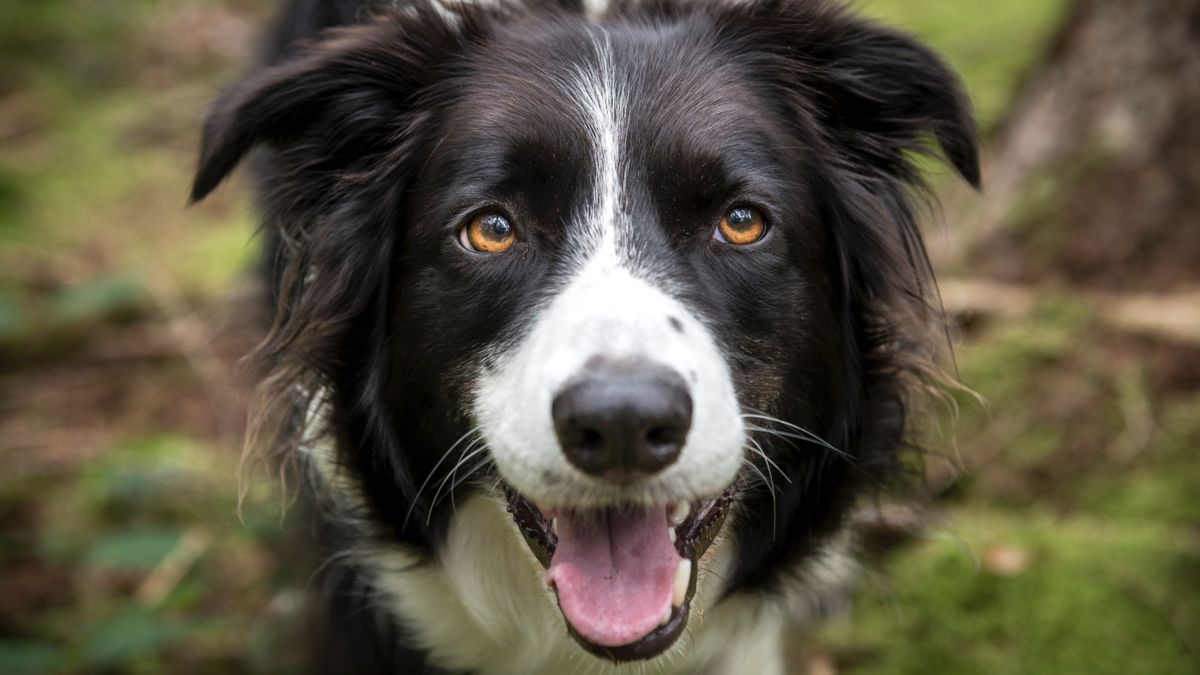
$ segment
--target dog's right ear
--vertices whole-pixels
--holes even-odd
[[[325,54],[306,56],[297,61],[256,73],[226,90],[213,105],[204,124],[199,163],[193,182],[191,197],[193,202],[203,199],[234,169],[249,150],[260,143],[277,143],[299,134],[312,122],[318,112],[313,108],[328,102],[335,92],[336,80],[324,73]]]
[[[259,145],[283,148],[302,142],[322,144],[322,155],[335,164],[338,157],[352,162],[370,152],[369,143],[382,141],[405,122],[404,110],[411,107],[411,101],[431,79],[431,72],[440,57],[462,42],[463,34],[443,18],[425,11],[403,17],[380,19],[368,24],[332,29],[294,58],[253,74],[224,92],[210,111],[204,126],[199,164],[193,181],[191,201],[202,200],[233,170],[250,150]],[[319,126],[322,137],[312,137]]]

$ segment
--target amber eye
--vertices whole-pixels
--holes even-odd
[[[494,213],[486,213],[476,216],[459,234],[461,244],[470,250],[486,253],[500,253],[509,249],[515,242],[516,238],[515,229],[508,219],[502,215]]]
[[[732,209],[720,219],[714,238],[721,242],[736,245],[746,245],[754,243],[760,240],[766,232],[766,222],[761,212],[754,208],[742,206]]]

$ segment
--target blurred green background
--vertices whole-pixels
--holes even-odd
[[[205,103],[251,59],[254,36],[274,4],[263,0],[7,0],[0,3],[0,670],[2,674],[80,672],[281,672],[288,668],[303,583],[279,558],[290,522],[270,479],[253,480],[239,519],[236,479],[247,384],[236,363],[254,343],[255,225],[244,182],[236,181],[199,206],[184,207]],[[797,673],[911,673],[1183,674],[1200,672],[1200,344],[1109,316],[1123,289],[1034,281],[1016,287],[974,277],[970,254],[937,254],[956,334],[958,375],[987,402],[962,395],[927,469],[936,509],[870,565],[853,607],[814,633],[798,633],[791,648]],[[1044,58],[1067,13],[1066,0],[969,3],[930,0],[869,0],[862,10],[925,37],[965,77],[987,137],[997,138],[1015,98]],[[948,218],[967,213],[976,197],[935,176],[945,192]],[[929,229],[933,243],[964,234],[934,215]],[[1054,184],[1041,184],[1039,200],[1054,199]],[[1197,303],[1170,306],[1194,319]],[[1053,215],[1042,215],[1039,226],[1053,230]]]

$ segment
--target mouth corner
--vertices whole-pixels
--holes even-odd
[[[686,627],[697,585],[700,560],[716,538],[732,503],[734,490],[732,486],[716,496],[696,501],[636,509],[593,509],[585,511],[541,508],[505,484],[507,508],[530,550],[546,572],[548,585],[553,589],[568,632],[586,652],[613,662],[627,662],[654,658],[674,645]],[[597,598],[595,591],[580,590],[578,566],[562,559],[578,555],[578,549],[594,549],[597,542],[579,542],[575,539],[600,536],[594,533],[633,527],[647,528],[647,522],[659,522],[663,536],[669,539],[669,554],[662,551],[668,544],[659,541],[658,566],[672,564],[677,566],[659,575],[656,581],[638,580],[639,573],[627,574],[635,580],[622,580],[619,568],[608,581],[616,586],[609,591],[624,598],[627,604],[636,605],[654,602],[649,598],[630,597],[631,592],[638,591],[645,595],[666,593],[670,600],[669,611],[651,627],[643,620],[637,629],[626,628],[613,633],[610,625],[613,621],[603,606],[591,609],[578,596]],[[568,538],[564,547],[571,550],[556,561],[555,556],[560,551],[560,533]],[[565,590],[559,587],[559,579],[568,579]],[[589,611],[600,614],[603,621],[587,615]],[[604,521],[608,528],[586,524]],[[564,520],[563,532],[559,533],[560,519]]]

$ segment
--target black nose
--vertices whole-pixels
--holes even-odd
[[[685,383],[674,371],[658,365],[639,362],[624,362],[617,364],[589,364],[586,375],[568,384],[552,401],[552,414],[560,444],[568,460],[582,471],[618,483],[626,483],[661,471],[677,459],[690,427],[692,411],[692,402]]]

